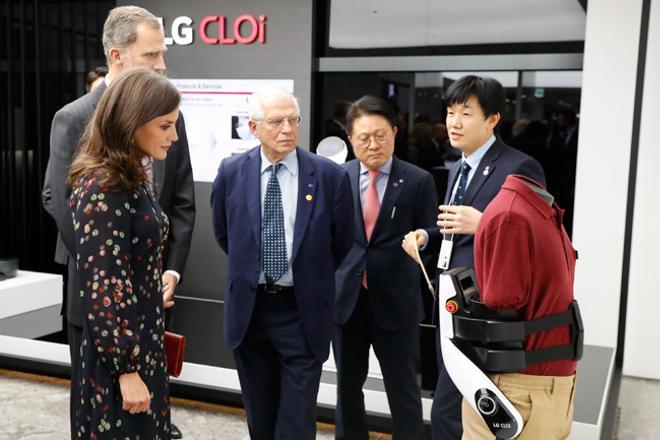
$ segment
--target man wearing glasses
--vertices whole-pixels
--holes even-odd
[[[352,228],[353,216],[348,173],[335,164],[296,146],[300,114],[296,98],[284,88],[269,86],[258,90],[252,95],[249,126],[261,145],[249,151],[223,160],[212,188],[211,200],[214,232],[217,242],[228,256],[229,267],[224,306],[224,336],[234,355],[241,385],[251,439],[314,439],[316,434],[315,411],[322,364],[328,357],[332,330],[331,303],[334,293],[334,273],[350,248],[353,236]]]
[[[393,440],[415,440],[421,438],[423,425],[420,389],[416,379],[420,363],[419,324],[423,317],[422,294],[420,290],[420,270],[401,248],[402,239],[408,231],[433,226],[436,215],[437,196],[433,178],[428,172],[393,156],[396,127],[396,115],[390,106],[378,97],[366,96],[352,104],[347,114],[347,130],[357,159],[344,164],[350,175],[354,213],[354,238],[351,250],[337,272],[334,317],[336,327],[333,349],[338,370],[336,439],[368,439],[368,433],[362,388],[367,377],[369,362],[369,347],[373,347],[380,364],[392,418]]]

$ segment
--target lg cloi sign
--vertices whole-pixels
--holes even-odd
[[[169,28],[162,18],[158,18],[167,36],[169,29],[169,35],[165,39],[166,46],[177,45],[189,45],[195,42],[195,33],[205,45],[238,45],[266,44],[266,15],[255,16],[247,14],[243,14],[233,19],[226,16],[207,16],[196,22],[188,16],[180,16],[173,19]]]

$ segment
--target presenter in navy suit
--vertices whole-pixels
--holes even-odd
[[[412,229],[434,226],[437,210],[437,197],[433,177],[428,172],[393,156],[396,127],[396,114],[386,102],[376,97],[366,96],[352,104],[347,114],[347,126],[357,159],[345,164],[351,179],[355,235],[352,248],[337,272],[334,316],[336,329],[333,347],[338,372],[336,434],[338,440],[369,439],[362,388],[367,377],[369,362],[369,349],[371,345],[379,361],[392,418],[393,440],[413,440],[422,438],[423,422],[420,385],[416,382],[420,364],[419,323],[423,317],[419,267],[409,258],[401,247],[403,236]]]
[[[256,91],[252,96],[249,126],[261,145],[247,152],[223,160],[213,185],[211,199],[214,233],[218,243],[228,256],[229,266],[224,308],[224,336],[235,357],[251,439],[314,439],[316,431],[315,413],[322,363],[328,358],[332,328],[332,307],[335,291],[334,274],[351,247],[353,236],[353,209],[348,172],[330,161],[296,146],[300,114],[296,98],[283,88],[267,86]]]
[[[419,229],[408,235],[403,247],[413,257],[415,245],[430,252],[439,251],[443,240],[451,240],[453,244],[446,269],[458,267],[474,267],[474,237],[481,214],[501,188],[508,175],[513,174],[525,175],[545,185],[545,179],[542,167],[535,159],[504,144],[494,133],[504,111],[505,93],[501,84],[495,79],[469,75],[456,80],[447,90],[445,99],[447,107],[447,126],[451,145],[462,151],[462,159],[455,164],[450,171],[447,192],[437,220],[437,228]],[[441,352],[437,346],[439,376],[434,396],[431,414],[433,440],[459,440],[462,434],[461,417],[461,396],[444,368]]]

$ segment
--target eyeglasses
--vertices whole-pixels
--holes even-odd
[[[355,140],[355,146],[362,149],[366,149],[370,146],[372,141],[379,146],[382,146],[387,140],[389,136],[387,132],[378,132],[371,134],[363,134],[358,136]]]
[[[276,118],[268,119],[263,121],[268,128],[275,130],[282,128],[285,121],[287,122],[291,128],[297,128],[300,124],[302,118],[298,116],[299,117],[283,118]]]

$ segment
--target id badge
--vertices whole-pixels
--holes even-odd
[[[443,239],[441,245],[438,263],[437,262],[437,267],[444,270],[448,269],[451,257],[453,246],[453,241],[449,240]]]

